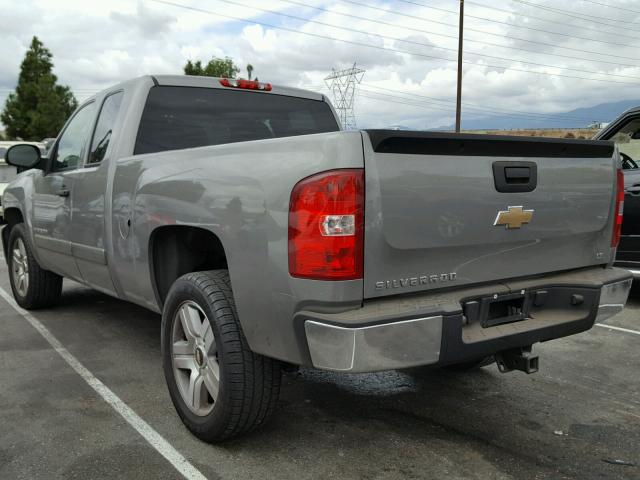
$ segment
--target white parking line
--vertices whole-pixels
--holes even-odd
[[[27,311],[23,309],[18,305],[10,294],[0,287],[0,296],[35,328],[41,335],[53,348],[85,381],[90,387],[134,428],[149,444],[172,464],[176,470],[182,474],[187,480],[207,480],[205,476],[153,428],[139,416],[112,391],[98,379],[71,354],[53,335],[43,324]]]
[[[595,325],[599,327],[610,329],[633,334],[640,335],[640,331],[633,330],[620,327],[613,326],[605,324],[596,323]]]

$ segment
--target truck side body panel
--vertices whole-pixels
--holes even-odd
[[[136,156],[120,159],[115,168],[111,201],[113,212],[111,235],[113,242],[112,275],[119,279],[123,298],[157,311],[163,308],[152,284],[149,244],[154,232],[163,227],[179,225],[206,229],[217,236],[225,249],[236,303],[245,334],[252,349],[279,358],[302,362],[305,357],[298,349],[299,342],[294,338],[293,314],[304,306],[321,310],[345,310],[360,306],[362,299],[362,280],[326,282],[293,278],[288,274],[288,211],[291,190],[298,181],[319,171],[341,168],[363,168],[362,140],[360,132],[339,132],[216,146]]]

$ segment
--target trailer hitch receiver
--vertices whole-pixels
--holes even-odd
[[[495,358],[500,372],[504,373],[516,370],[522,371],[528,374],[537,372],[539,368],[539,359],[538,355],[532,353],[532,346],[505,350],[496,354]]]

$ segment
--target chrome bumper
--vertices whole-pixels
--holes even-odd
[[[378,325],[355,328],[346,328],[310,320],[305,322],[305,331],[312,360],[314,367],[323,369],[354,372],[365,372],[409,367],[434,363],[439,359],[442,334],[442,316],[434,316]]]
[[[448,345],[443,345],[443,315],[434,315],[405,320],[360,327],[340,326],[323,322],[316,319],[307,319],[304,323],[305,334],[313,366],[321,369],[348,372],[368,372],[395,369],[441,363],[441,349],[446,349]],[[597,314],[591,316],[589,322],[581,331],[588,329],[596,322],[601,322],[621,311],[624,307],[632,284],[632,278],[601,285]],[[533,343],[546,339],[537,338]],[[360,318],[365,323],[366,319]],[[566,335],[578,332],[571,332]]]
[[[603,285],[601,291],[598,312],[596,319],[596,322],[601,322],[620,312],[624,308],[632,285],[633,279],[627,279],[622,281]]]

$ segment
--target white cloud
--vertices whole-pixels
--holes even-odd
[[[282,0],[265,1],[249,0],[174,0],[178,3],[206,10],[215,14],[180,8],[153,0],[96,2],[81,0],[0,0],[4,21],[0,33],[0,56],[4,62],[0,74],[0,103],[16,84],[20,63],[32,36],[37,35],[54,54],[55,72],[62,83],[70,85],[81,99],[111,84],[139,75],[154,73],[180,73],[187,58],[207,60],[212,56],[230,56],[242,67],[251,62],[259,79],[285,85],[321,87],[332,67],[343,68],[355,62],[367,70],[357,106],[359,124],[366,126],[404,125],[421,129],[452,123],[455,94],[456,68],[455,60],[457,15],[397,0],[358,0],[374,9],[341,0],[294,0],[298,5]],[[467,6],[464,73],[463,102],[486,109],[507,109],[548,114],[620,99],[640,98],[640,66],[635,39],[640,39],[631,22],[640,20],[640,15],[577,0],[543,4],[574,13],[578,18],[524,4],[480,0]],[[458,2],[443,0],[415,0],[433,7],[455,11]],[[626,76],[630,78],[575,72],[566,68]],[[628,7],[633,4],[620,0],[609,0],[609,5]],[[464,114],[477,116],[484,110],[468,107]],[[600,78],[609,82],[599,82],[566,77]],[[487,44],[519,48],[531,51],[512,50]],[[508,11],[478,7],[479,3]],[[560,67],[538,66],[522,62],[530,62]],[[351,43],[333,41],[322,37],[344,40]],[[505,58],[486,58],[473,53]],[[227,17],[248,19],[247,23]],[[565,34],[554,35],[540,30]]]

